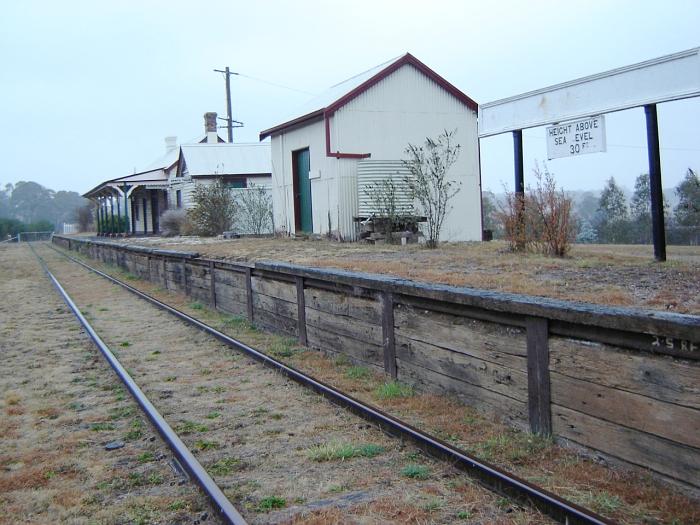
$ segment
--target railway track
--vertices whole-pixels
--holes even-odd
[[[490,490],[536,510],[560,523],[612,523],[605,518],[587,509],[580,507],[499,468],[458,449],[399,420],[275,359],[168,305],[121,281],[49,245],[45,245],[57,254],[134,295],[206,334],[213,337],[225,345],[239,351],[299,384],[320,394],[335,404],[348,410],[380,428],[387,433],[412,443],[430,456],[441,460],[466,473]],[[212,500],[214,505],[222,511],[222,518],[229,523],[244,523],[240,513],[230,503],[199,463],[193,464],[188,469],[199,482],[199,475],[204,482],[199,484]],[[69,305],[98,346],[105,345],[45,265],[46,271]],[[102,352],[120,376],[119,368],[126,373],[108,349],[100,347]],[[168,426],[171,433],[164,437],[168,443],[183,443]],[[174,449],[174,453],[185,462],[191,455]],[[134,382],[133,387],[135,392],[140,392]]]

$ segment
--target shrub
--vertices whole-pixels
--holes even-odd
[[[236,208],[234,197],[230,189],[220,179],[210,185],[197,184],[192,195],[194,206],[187,213],[196,234],[204,236],[213,236],[218,235],[231,228]]]
[[[235,216],[237,228],[243,233],[251,233],[255,235],[261,235],[273,232],[273,215],[272,198],[268,188],[251,183],[248,188],[236,190],[235,202],[236,204],[236,216]]]
[[[160,219],[160,225],[164,236],[173,236],[182,235],[188,231],[191,231],[192,227],[189,224],[188,215],[185,209],[169,209],[163,213]]]
[[[497,214],[503,225],[505,237],[514,251],[524,251],[531,250],[551,256],[565,256],[569,251],[577,229],[572,213],[572,200],[565,195],[563,190],[557,189],[553,175],[545,168],[542,172],[537,164],[533,170],[536,182],[534,187],[528,186],[526,194],[522,194],[506,191],[505,199]]]
[[[452,209],[448,202],[461,190],[460,183],[448,179],[447,174],[458,158],[461,146],[452,142],[456,129],[450,132],[446,130],[435,140],[427,137],[423,146],[417,146],[409,144],[405,151],[409,159],[402,162],[411,174],[405,179],[412,196],[418,203],[427,221],[427,238],[426,247],[436,249],[446,214]]]

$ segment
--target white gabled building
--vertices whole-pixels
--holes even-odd
[[[402,162],[408,144],[422,145],[427,137],[436,138],[441,132],[456,130],[455,142],[461,145],[460,157],[448,176],[461,183],[461,192],[452,200],[453,209],[446,219],[441,238],[454,241],[482,240],[479,156],[477,129],[477,103],[410,54],[406,54],[338,84],[313,99],[294,116],[260,133],[260,140],[271,137],[273,203],[276,228],[290,233],[311,232],[321,234],[335,232],[344,240],[358,239],[357,218],[368,214],[362,185],[386,177],[402,177],[405,172]]]

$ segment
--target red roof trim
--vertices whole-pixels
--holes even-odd
[[[315,120],[323,117],[325,109],[323,108],[287,122],[260,132],[259,139],[261,141],[270,136],[288,128],[302,124],[310,120]]]
[[[475,101],[427,66],[409,53],[405,55],[376,74],[325,108],[320,109],[314,112],[266,130],[260,133],[260,140],[284,130],[290,127],[301,124],[310,119],[320,116],[330,117],[339,109],[390,75],[404,65],[410,65],[414,67],[464,104],[474,111],[478,111],[478,105]]]

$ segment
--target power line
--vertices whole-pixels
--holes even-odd
[[[313,96],[317,95],[317,93],[314,93],[292,87],[262,79],[241,73],[236,73],[230,72],[233,74],[273,86],[289,90],[294,91],[308,95]]]

